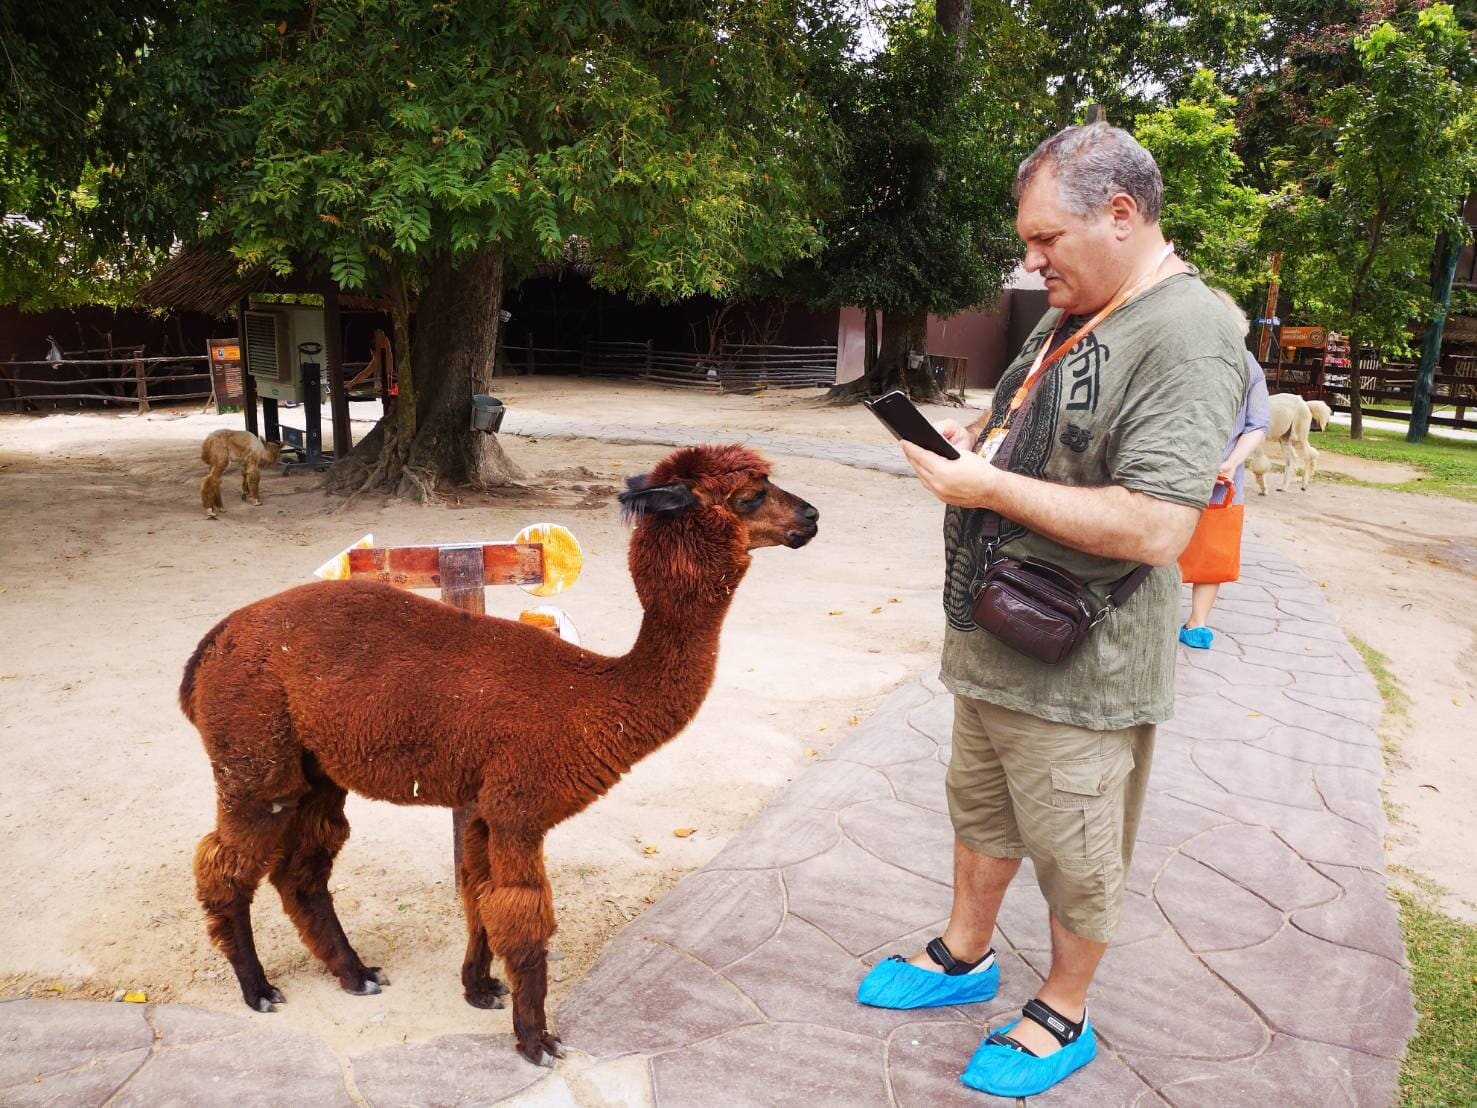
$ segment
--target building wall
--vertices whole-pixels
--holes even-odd
[[[49,348],[49,336],[54,337],[64,351],[103,347],[110,342],[116,346],[145,345],[147,355],[204,355],[208,338],[233,337],[237,331],[234,319],[218,320],[193,312],[157,314],[140,310],[91,306],[26,314],[14,305],[0,306],[0,360],[37,360],[45,358]]]
[[[1006,289],[993,305],[943,318],[930,316],[927,334],[928,354],[967,358],[966,383],[971,388],[992,388],[1046,308],[1044,289]],[[845,307],[838,313],[836,333],[838,383],[861,377],[864,365],[864,313],[859,307]]]

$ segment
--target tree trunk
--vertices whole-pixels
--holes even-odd
[[[1349,339],[1351,370],[1349,380],[1350,434],[1352,440],[1362,439],[1362,400],[1361,389],[1362,385],[1361,374],[1362,367],[1359,347],[1357,343],[1357,336],[1350,334]]]
[[[878,315],[876,308],[870,306],[864,309],[864,375],[869,375],[874,372],[878,358],[879,350]]]
[[[1421,357],[1413,390],[1411,417],[1406,436],[1407,442],[1416,443],[1423,441],[1428,432],[1431,413],[1434,376],[1438,369],[1445,323],[1450,304],[1452,287],[1462,244],[1459,236],[1444,231],[1438,238],[1435,263],[1433,267],[1433,295],[1434,305],[1423,340]]]
[[[928,313],[924,311],[882,311],[881,340],[875,363],[861,378],[833,387],[828,394],[828,399],[840,402],[856,401],[865,396],[875,396],[894,389],[903,389],[913,400],[944,404],[949,401],[940,390],[926,360],[916,369],[910,369],[908,356],[911,351],[925,353]]]
[[[330,490],[352,492],[375,488],[421,500],[433,499],[441,484],[487,488],[519,483],[525,475],[504,453],[496,436],[470,430],[471,396],[490,390],[497,347],[504,270],[501,250],[490,248],[460,259],[445,258],[435,264],[416,308],[414,343],[410,341],[408,294],[400,280],[392,288],[392,308],[395,319],[395,358],[400,391],[394,408],[328,477],[326,484]]]

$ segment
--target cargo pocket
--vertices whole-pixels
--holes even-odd
[[[1125,744],[1120,749],[1089,757],[1054,762],[1051,766],[1051,804],[1056,810],[1060,828],[1056,839],[1060,861],[1069,866],[1116,857],[1121,854],[1124,819],[1125,780],[1134,768],[1132,748]]]

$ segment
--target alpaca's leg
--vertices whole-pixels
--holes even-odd
[[[458,876],[468,932],[468,944],[461,973],[465,999],[473,1006],[486,1009],[498,1009],[504,1006],[501,997],[508,995],[509,989],[491,974],[492,951],[478,906],[479,898],[490,889],[490,874],[488,866],[488,827],[478,816],[467,820],[464,833],[461,867]]]
[[[336,976],[344,990],[357,995],[377,994],[390,981],[379,967],[366,966],[351,945],[336,914],[328,883],[335,857],[349,835],[349,825],[343,814],[346,791],[310,768],[308,775],[311,791],[299,801],[285,833],[282,854],[269,875],[279,893],[285,910],[306,946]]]
[[[213,519],[217,517],[218,512],[224,511],[221,501],[220,490],[221,480],[225,467],[212,464],[206,476],[202,481],[200,489],[202,505],[207,513],[207,518]]]
[[[261,1012],[271,1012],[285,997],[268,981],[255,949],[249,909],[256,889],[271,864],[278,836],[254,831],[238,820],[223,818],[200,842],[195,853],[194,864],[198,896],[204,910],[209,938],[229,961],[237,977],[247,1006]]]
[[[479,909],[490,947],[502,955],[512,992],[514,1030],[517,1050],[535,1064],[552,1065],[553,1058],[564,1055],[559,1039],[548,1031],[544,1007],[547,988],[547,943],[555,928],[551,889],[545,873],[542,852],[542,835],[535,839],[515,831],[504,832],[490,824],[488,856],[492,885],[479,896]]]
[[[259,473],[257,459],[253,456],[249,455],[241,461],[242,471],[242,499],[254,505],[260,505],[259,492]]]

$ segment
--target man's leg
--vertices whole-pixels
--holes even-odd
[[[1107,945],[1077,936],[1065,928],[1054,916],[1049,916],[1052,945],[1052,964],[1047,978],[1035,997],[1073,1022],[1080,1022],[1085,1011],[1088,989]],[[1046,1056],[1060,1049],[1060,1043],[1044,1027],[1032,1020],[1026,1019],[1019,1022],[1007,1036],[1038,1056]]]
[[[996,919],[1006,889],[1021,865],[1021,858],[996,858],[977,852],[956,837],[954,848],[954,889],[949,924],[943,936],[944,944],[955,958],[964,962],[976,962],[990,949]],[[909,959],[910,963],[920,968],[942,972],[942,968],[923,950]]]

